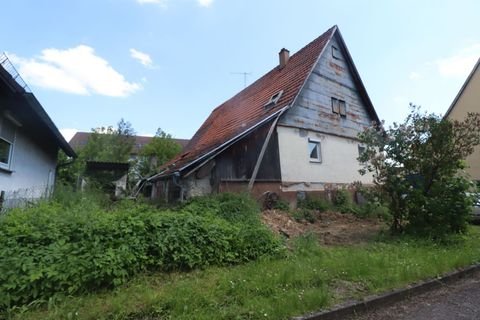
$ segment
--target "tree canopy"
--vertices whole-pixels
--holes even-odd
[[[372,174],[376,192],[387,201],[393,216],[391,229],[396,232],[406,232],[433,237],[441,237],[446,234],[465,231],[467,218],[472,205],[472,199],[468,194],[473,185],[464,172],[465,164],[464,159],[473,152],[475,146],[480,144],[480,115],[476,113],[469,113],[464,121],[451,121],[433,114],[421,113],[419,108],[411,105],[411,112],[402,124],[395,123],[389,129],[385,129],[380,125],[372,126],[358,136],[365,146],[365,150],[358,159],[362,164],[361,174]]]
[[[159,127],[155,135],[150,142],[143,147],[140,152],[139,174],[144,177],[154,174],[159,167],[170,160],[181,151],[181,145],[175,142],[171,135],[165,132]]]

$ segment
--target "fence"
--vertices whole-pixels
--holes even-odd
[[[42,199],[48,198],[51,194],[53,190],[51,186],[49,187],[44,185],[42,186],[38,186],[27,188],[22,188],[14,190],[6,191],[0,191],[0,209],[2,212],[6,209],[25,206],[32,204]]]

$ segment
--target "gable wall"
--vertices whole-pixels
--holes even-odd
[[[332,57],[332,45],[340,50],[340,45],[334,36],[331,40],[299,95],[296,104],[282,118],[280,122],[281,125],[301,128],[353,138],[356,138],[359,132],[370,125],[372,120],[368,114],[366,107],[356,87],[356,85],[348,67],[345,56],[339,51],[340,59],[336,59]],[[346,101],[347,107],[347,116],[343,119],[340,115],[332,113],[331,99],[332,97]]]
[[[360,166],[357,160],[359,142],[356,136],[367,127],[371,125],[372,120],[360,95],[344,55],[340,52],[340,60],[332,57],[332,46],[342,50],[337,40],[332,38],[300,93],[296,103],[282,118],[277,129],[279,146],[282,182],[285,186],[297,183],[306,184],[312,190],[324,190],[326,184],[334,183],[347,184],[358,181],[365,183],[371,183],[372,179],[371,175],[361,176],[358,172]],[[308,150],[308,138],[320,141],[322,157],[322,163],[311,162]],[[347,115],[343,117],[332,112],[331,97],[346,101]]]
[[[463,121],[468,112],[480,113],[480,66],[478,66],[475,72],[470,79],[462,94],[459,98],[448,116],[448,119]],[[473,154],[466,158],[468,168],[466,170],[475,181],[480,181],[480,146],[476,146]]]

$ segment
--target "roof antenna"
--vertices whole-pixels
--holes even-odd
[[[252,72],[231,72],[231,74],[243,75],[244,79],[244,89],[247,85],[247,76],[252,74],[250,73]]]

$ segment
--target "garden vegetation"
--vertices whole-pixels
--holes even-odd
[[[473,152],[475,146],[480,145],[480,113],[469,113],[464,121],[450,121],[433,114],[422,114],[419,108],[412,105],[411,112],[404,122],[385,129],[381,126],[374,126],[363,132],[359,137],[365,146],[365,150],[358,159],[364,164],[361,173],[372,173],[374,178],[376,198],[385,200],[392,216],[391,230],[395,233],[406,233],[422,237],[441,239],[450,234],[466,232],[468,218],[473,205],[473,197],[469,194],[475,191],[475,187],[463,171],[465,167],[464,159]]]
[[[136,274],[146,271],[183,271],[215,265],[220,266],[236,264],[257,259],[263,256],[280,254],[283,247],[279,239],[270,232],[260,221],[260,210],[249,196],[224,194],[213,197],[196,199],[174,210],[158,210],[151,206],[126,202],[114,204],[106,209],[99,200],[85,194],[63,197],[62,201],[55,200],[41,203],[30,208],[14,209],[0,217],[0,308],[5,309],[38,301],[46,302],[57,294],[78,294],[119,286]]]

